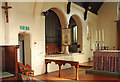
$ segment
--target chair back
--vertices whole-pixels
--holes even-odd
[[[31,70],[31,66],[27,64],[28,65],[23,65],[22,63],[18,62],[18,70],[21,74],[23,70],[27,70],[27,69]]]

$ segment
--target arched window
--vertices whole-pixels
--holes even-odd
[[[71,28],[71,45],[69,47],[69,51],[73,53],[74,52],[78,52],[77,47],[77,35],[78,37],[77,30],[77,26],[75,20],[74,21],[73,17],[71,17],[69,23],[69,28]]]
[[[72,15],[69,21],[69,26],[67,27],[71,28],[71,45],[69,47],[69,52],[73,53],[77,53],[75,52],[80,53],[81,53],[83,48],[82,44],[83,46],[82,42],[83,44],[82,40],[83,42],[82,37],[82,24],[80,19],[78,15]]]
[[[77,43],[77,26],[74,26],[72,30],[73,32],[73,42],[72,40],[73,44],[75,44]]]

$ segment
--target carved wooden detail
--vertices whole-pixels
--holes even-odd
[[[55,64],[58,64],[59,68],[59,78],[61,75],[61,66],[66,64],[67,63],[71,64],[70,65],[75,67],[76,69],[76,78],[74,79],[78,80],[78,74],[79,62],[72,61],[60,60],[49,59],[45,59],[46,69],[45,75],[47,72],[48,74],[47,69],[47,64],[53,62],[55,62]]]
[[[97,51],[95,52],[94,53],[94,69],[97,70],[107,71],[116,72],[120,72],[120,52],[107,52],[109,51],[105,52]]]

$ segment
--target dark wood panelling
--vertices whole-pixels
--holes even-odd
[[[61,46],[59,44],[51,43],[47,43],[46,46],[46,55],[55,54],[60,53],[61,49]]]
[[[2,50],[2,65],[3,71],[6,71],[16,75],[16,74],[18,70],[16,69],[18,69],[17,62],[17,48],[20,46],[16,45],[10,46],[4,45],[6,46],[0,46],[0,47]]]
[[[99,14],[97,13],[101,6],[102,6],[103,2],[72,2],[86,9],[87,6],[89,6],[91,7],[91,9],[87,9],[90,11],[95,14]],[[88,4],[89,4],[90,5],[88,5]]]
[[[6,47],[5,50],[5,54],[6,52],[5,57],[5,63],[6,71],[10,72],[11,73],[15,73],[15,56],[14,51],[15,53],[14,48],[15,47],[9,46],[11,47]]]
[[[1,51],[2,55],[1,53],[2,57],[2,71],[5,71],[5,50],[6,49],[2,48],[1,49],[2,53]]]

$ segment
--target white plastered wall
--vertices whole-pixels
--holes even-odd
[[[4,18],[5,18],[5,14],[3,13],[5,13],[4,9],[1,8],[1,14],[0,12],[1,16],[1,20],[2,18],[1,22],[1,26],[2,24],[1,29],[1,33],[0,31],[1,35],[1,44],[5,44],[5,31],[6,25],[5,27],[6,23],[6,22]],[[3,5],[3,3],[0,4]]]
[[[104,36],[105,38],[104,45],[110,47],[108,48],[112,50],[114,46],[115,48],[117,44],[116,43],[116,29],[117,25],[116,27],[116,22],[113,22],[117,20],[117,2],[106,2],[104,3],[103,4],[99,11],[98,12],[97,26],[98,30],[102,30],[103,28],[104,32]]]

